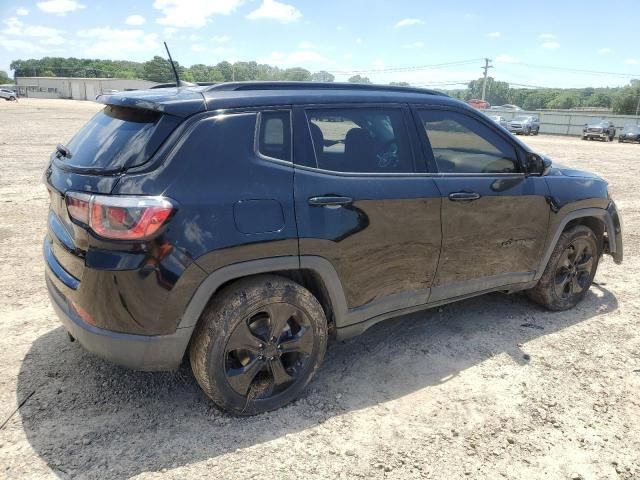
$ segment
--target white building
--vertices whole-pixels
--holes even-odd
[[[132,90],[146,89],[158,84],[150,81],[135,79],[103,78],[82,78],[60,77],[16,77],[15,89],[20,97],[47,98],[59,98],[83,100],[93,100],[100,94]]]

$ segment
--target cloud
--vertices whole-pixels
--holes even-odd
[[[351,60],[353,58],[353,54],[351,53],[344,53],[343,55],[343,59],[347,60]]]
[[[374,59],[371,63],[372,66],[376,68],[383,68],[385,65],[384,61],[381,59]]]
[[[539,40],[540,39],[553,39],[557,37],[553,34],[549,33],[542,33],[538,35]]]
[[[16,10],[16,14],[19,16],[26,16],[29,14],[29,10],[26,8],[21,7]]]
[[[228,15],[234,12],[243,2],[242,0],[154,0],[153,7],[161,11],[162,16],[155,21],[160,24],[172,27],[187,28],[200,28],[206,25],[212,16],[217,15]]]
[[[494,60],[498,63],[511,63],[511,64],[520,62],[520,59],[517,58],[509,55],[503,54],[504,55],[500,55]]]
[[[487,37],[492,38],[496,38],[501,37],[501,32],[495,31],[497,32],[491,32],[486,34]]]
[[[311,43],[306,41],[303,41],[298,44],[298,48],[301,49],[313,49],[317,47],[315,45]]]
[[[139,26],[145,23],[147,21],[146,20],[143,16],[135,14],[127,17],[125,21],[125,24],[135,26]]]
[[[223,35],[218,35],[211,37],[211,41],[212,40],[217,43],[224,43],[228,42],[231,38],[229,36]]]
[[[66,15],[67,13],[86,8],[86,6],[79,3],[75,0],[50,0],[46,1],[37,3],[37,7],[41,10],[48,13],[52,13],[60,15]]]
[[[157,34],[153,33],[147,33],[139,29],[116,29],[109,27],[100,27],[84,30],[77,32],[78,37],[89,40],[93,42],[85,48],[84,55],[93,56],[100,58],[125,58],[132,53],[144,52],[144,53],[157,51],[160,46]]]
[[[302,66],[311,64],[316,65],[321,64],[325,65],[329,64],[333,64],[333,62],[317,52],[310,50],[297,50],[289,53],[285,53],[277,51],[271,53],[270,56],[265,59],[260,60],[260,63],[267,63],[272,65],[287,66]]]
[[[167,27],[163,29],[163,36],[167,39],[171,39],[175,37],[175,36],[179,31],[180,30],[174,27]]]
[[[541,47],[545,49],[556,49],[560,47],[560,45],[558,42],[554,41],[548,41],[550,42],[546,42],[542,43]]]
[[[191,46],[191,50],[198,53],[205,52],[207,49],[208,48],[204,45],[202,44],[194,44]]]
[[[44,53],[46,50],[42,47],[38,45],[31,42],[19,39],[11,39],[0,35],[0,48],[4,48],[6,50],[11,52],[16,51],[21,51],[33,53]]]
[[[639,63],[637,59],[633,58],[630,58],[625,61],[625,63],[628,65],[637,65]]]
[[[355,44],[361,45],[363,43],[363,39],[359,37],[357,38],[356,38],[355,42],[357,43]]]
[[[607,54],[611,53],[611,49],[609,48],[601,48],[596,51],[600,54]]]
[[[279,2],[275,0],[263,0],[263,2],[259,8],[251,12],[246,17],[251,20],[258,20],[262,19],[275,20],[284,23],[288,23],[297,21],[302,17],[302,13],[297,9],[294,6]]]
[[[42,38],[53,37],[61,35],[65,32],[49,27],[34,25],[27,25],[16,17],[11,17],[3,21],[6,27],[0,32],[6,35],[12,35],[24,37],[37,37]]]
[[[395,28],[399,28],[414,25],[422,24],[426,23],[422,20],[417,18],[406,18],[398,21],[394,26]]]
[[[421,41],[417,41],[415,42],[403,45],[403,48],[409,49],[416,48],[422,48],[424,47],[424,43]]]

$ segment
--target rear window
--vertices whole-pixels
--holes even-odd
[[[78,131],[67,146],[71,154],[71,158],[60,158],[64,165],[83,170],[93,170],[116,171],[140,165],[148,161],[153,154],[177,124],[177,118],[154,111],[127,107],[113,106],[106,106]]]

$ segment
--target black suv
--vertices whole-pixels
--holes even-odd
[[[476,110],[443,94],[419,89],[357,85],[261,82],[127,92],[104,97],[107,105],[64,146],[59,144],[44,175],[51,201],[44,250],[51,301],[68,333],[90,351],[116,363],[140,370],[177,369],[187,351],[195,376],[207,395],[219,406],[237,414],[252,414],[280,407],[298,396],[321,364],[328,340],[350,337],[387,318],[493,291],[526,291],[533,300],[555,311],[571,308],[587,293],[603,253],[623,261],[621,222],[604,180],[586,172],[557,168]]]

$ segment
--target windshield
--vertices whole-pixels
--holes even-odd
[[[81,128],[68,144],[69,157],[59,157],[63,164],[83,170],[120,170],[141,164],[147,161],[174,126],[168,125],[166,119],[172,118],[158,112],[127,107],[107,106]]]

